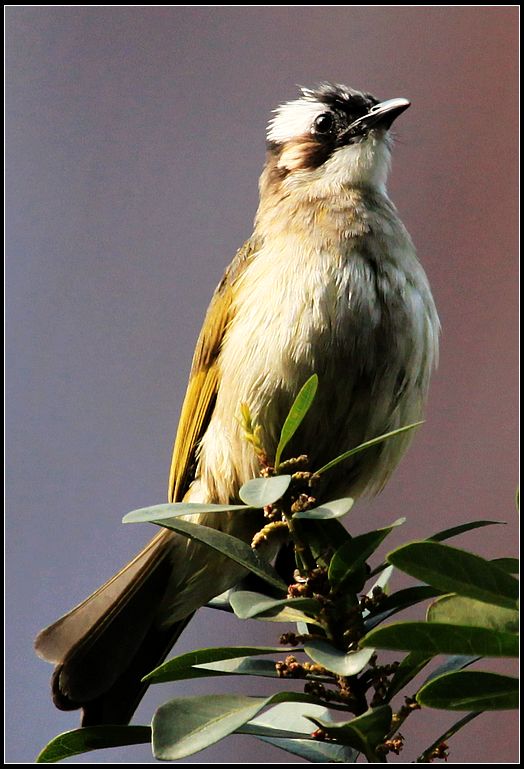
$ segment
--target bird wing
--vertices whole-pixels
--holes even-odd
[[[181,502],[194,477],[198,445],[206,430],[214,408],[219,385],[219,370],[218,359],[224,335],[234,313],[233,305],[235,282],[257,250],[252,240],[248,240],[238,252],[228,268],[211,301],[197,343],[194,355],[187,389],[180,416],[173,450],[168,489],[168,502]]]

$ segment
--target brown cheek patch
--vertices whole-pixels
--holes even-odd
[[[331,153],[331,148],[324,143],[320,143],[312,137],[303,137],[286,143],[281,152],[278,162],[278,167],[287,169],[288,171],[305,170],[315,169],[327,160]]]

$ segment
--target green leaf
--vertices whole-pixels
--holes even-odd
[[[307,623],[306,623],[302,621],[298,621],[296,624],[296,631],[298,635],[306,635],[310,633]]]
[[[430,662],[433,657],[419,652],[411,652],[402,660],[390,682],[387,693],[387,700],[389,701],[398,693]],[[424,683],[445,673],[463,668],[480,659],[478,656],[460,655],[454,655],[449,657],[440,665],[425,679]]]
[[[185,653],[167,661],[152,671],[141,680],[151,683],[160,683],[202,677],[210,675],[201,668],[195,666],[221,661],[284,652],[289,653],[299,651],[295,648],[287,648],[280,646],[269,647],[261,646],[239,646],[235,647],[218,647],[206,648]]]
[[[241,619],[255,618],[261,620],[277,622],[292,622],[303,621],[308,623],[319,624],[315,617],[319,612],[321,607],[319,602],[312,598],[273,599],[258,593],[250,591],[235,591],[229,599],[234,612]]]
[[[362,715],[355,718],[350,721],[341,723],[335,723],[316,718],[310,717],[310,720],[339,742],[350,746],[360,752],[364,753],[370,762],[381,762],[382,760],[376,753],[377,746],[383,741],[391,726],[392,711],[388,705],[382,705],[367,711]]]
[[[492,559],[490,562],[510,574],[519,574],[519,560],[516,558],[505,557],[500,558]]]
[[[230,595],[235,591],[234,587],[227,590],[215,597],[211,599],[205,604],[206,608],[209,608],[229,613],[233,613],[229,601]]]
[[[285,751],[298,756],[312,763],[354,763],[359,753],[348,746],[325,742],[320,742],[314,739],[298,738],[289,739],[275,738],[256,735],[259,739]]]
[[[354,504],[354,499],[349,497],[339,499],[324,503],[320,506],[306,510],[299,511],[293,514],[293,519],[316,520],[324,521],[342,517],[347,514]]]
[[[401,662],[394,674],[389,684],[387,691],[387,700],[389,701],[407,685],[431,660],[433,656],[422,652],[414,651],[408,654]]]
[[[325,503],[318,507],[298,512],[293,515],[293,518],[304,519],[316,519],[323,520],[337,518],[341,517],[347,513],[352,507],[354,502],[353,498],[344,498]]]
[[[354,537],[340,547],[333,557],[329,566],[328,576],[331,586],[339,589],[367,560],[391,531],[395,527],[403,523],[406,519],[400,518],[388,527]]]
[[[291,480],[291,475],[279,475],[266,478],[255,478],[247,482],[240,488],[239,495],[243,502],[253,508],[262,508],[279,500],[289,487]]]
[[[409,622],[400,622],[373,630],[359,641],[362,647],[369,647],[418,652],[430,655],[443,654],[470,654],[483,656],[508,657],[518,656],[518,638],[513,634],[497,632],[486,628],[463,626],[455,626],[443,623]]]
[[[229,675],[252,676],[278,678],[278,672],[275,666],[275,660],[261,659],[255,659],[247,657],[207,663],[198,666],[197,669],[212,676],[217,675]]]
[[[330,720],[330,713],[324,706],[308,704],[301,707],[294,703],[284,703],[273,707],[239,729],[236,733],[252,734],[261,740],[314,763],[354,763],[359,753],[348,747],[334,743],[318,741],[309,736],[312,731],[311,722],[303,715],[303,711],[307,712],[309,716]],[[286,725],[288,732],[281,730],[282,723]],[[301,737],[293,737],[293,731]]]
[[[331,559],[333,553],[345,542],[350,541],[351,537],[340,521],[336,519],[318,520],[311,519],[307,520],[300,520],[295,525],[300,527],[299,530],[302,535],[303,532],[303,538],[308,544],[315,558],[319,564],[327,567]]]
[[[413,429],[423,424],[423,420],[409,425],[399,428],[367,441],[345,452],[329,462],[318,470],[315,472],[318,474],[322,474],[341,462],[362,451],[368,448],[378,444],[388,439]]]
[[[375,582],[370,589],[367,594],[368,597],[372,597],[374,589],[378,587],[384,591],[391,577],[394,570],[393,566],[387,566],[383,571],[379,577]]]
[[[379,609],[384,611],[395,608],[399,610],[416,604],[424,600],[432,598],[441,594],[441,592],[430,586],[424,585],[417,585],[412,587],[402,589],[387,596],[380,604]]]
[[[205,513],[216,513],[237,511],[248,511],[253,508],[245,505],[219,505],[199,503],[183,503],[162,504],[134,510],[125,515],[122,520],[123,523],[136,523],[155,522],[180,516],[195,515],[199,515]]]
[[[110,726],[96,726],[77,729],[60,734],[48,743],[36,758],[36,763],[53,763],[87,752],[100,749],[146,743],[151,742],[151,728],[147,726],[126,726],[112,725]]]
[[[177,698],[160,707],[155,713],[152,724],[153,750],[155,757],[161,760],[177,760],[192,755],[209,746],[235,731],[252,719],[265,707],[282,702],[308,702],[318,704],[318,700],[303,694],[291,692],[282,692],[268,697],[251,697],[239,695],[209,695]]]
[[[287,586],[279,577],[271,565],[246,543],[230,535],[207,526],[200,525],[176,518],[170,518],[152,522],[175,531],[193,540],[200,542],[225,555],[246,568],[279,589],[287,592]]]
[[[285,729],[274,727],[270,727],[262,725],[256,725],[256,719],[245,724],[235,731],[235,734],[245,734],[262,738],[269,737],[275,739],[304,739],[304,734],[290,729]]]
[[[453,592],[488,603],[509,608],[516,608],[518,596],[518,581],[497,566],[482,558],[469,552],[435,542],[422,541],[405,545],[388,554],[387,561],[403,571],[447,593]]]
[[[475,713],[470,713],[466,716],[458,721],[442,734],[417,758],[415,762],[420,763],[427,763],[432,762],[432,752],[443,743],[447,743],[451,737],[459,731],[463,727],[482,713],[478,712],[473,712]]]
[[[453,594],[441,597],[429,606],[427,616],[428,622],[448,623],[459,625],[468,625],[487,628],[508,633],[517,633],[519,626],[519,613],[515,610],[493,605],[462,596]]]
[[[459,710],[476,711],[513,709],[518,707],[518,679],[511,677],[483,671],[457,671],[445,674],[424,685],[417,694],[416,699],[422,706],[450,710]]]
[[[428,541],[440,541],[448,539],[470,530],[489,525],[498,524],[505,524],[501,521],[494,521],[480,520],[461,525],[443,530],[428,538]],[[372,571],[370,576],[373,576],[385,568],[386,564],[381,564]],[[503,560],[514,560],[512,559],[500,559]],[[510,571],[506,567],[505,571]]]
[[[278,468],[283,451],[299,427],[309,410],[314,400],[318,386],[318,377],[315,373],[305,382],[294,401],[283,425],[275,456],[275,467]]]
[[[481,656],[465,655],[452,655],[445,658],[443,663],[430,673],[425,680],[424,684],[446,673],[453,671],[462,669],[481,659]]]
[[[440,591],[425,585],[420,585],[400,590],[386,597],[377,607],[376,611],[365,617],[364,625],[367,632],[391,616],[407,607],[415,605],[424,600],[440,595]]]
[[[348,652],[344,652],[336,648],[327,641],[320,639],[315,639],[305,643],[304,650],[309,657],[315,662],[330,671],[343,676],[350,676],[358,674],[367,664],[374,652],[374,649],[366,649]]]
[[[318,717],[331,719],[330,713],[324,704],[301,703],[291,702],[285,702],[276,704],[249,722],[248,727],[255,727],[261,726],[269,728],[282,730],[282,726],[285,725],[285,729],[293,732],[298,733],[302,736],[310,734],[312,730],[311,723],[304,713]]]
[[[379,588],[385,592],[385,589],[389,581],[394,570],[393,566],[389,566],[383,570],[383,571],[375,582],[365,595],[369,598],[373,598],[375,588]],[[369,630],[381,621],[381,619],[374,621],[374,618],[382,615],[372,615],[370,609],[363,609],[362,616],[364,619],[364,627]],[[368,623],[370,624],[368,628]]]
[[[477,520],[443,530],[435,534],[428,538],[428,541],[432,541],[439,542],[459,535],[467,531],[491,525],[505,525],[505,521],[481,520]]]

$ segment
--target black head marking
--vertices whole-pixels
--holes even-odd
[[[327,157],[338,147],[348,143],[347,136],[344,132],[353,122],[366,115],[379,101],[369,94],[365,93],[341,85],[324,82],[316,89],[301,88],[302,98],[318,104],[324,104],[327,111],[319,116],[311,128],[311,132],[317,140],[326,146]],[[326,122],[331,122],[330,128],[327,130],[318,130],[317,123],[323,129]],[[353,140],[361,140],[362,136],[356,135]]]
[[[375,105],[379,103],[377,99],[368,93],[361,92],[343,85],[324,82],[314,89],[304,88],[300,89],[302,98],[318,103],[325,104],[327,109],[335,113],[342,113],[350,120],[354,120],[364,115]]]

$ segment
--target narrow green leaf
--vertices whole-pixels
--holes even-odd
[[[297,519],[313,519],[324,520],[342,517],[344,515],[352,508],[354,502],[353,498],[344,498],[325,503],[318,507],[298,512],[293,515],[293,518]]]
[[[319,704],[317,699],[303,694],[292,692],[281,692],[269,697],[251,697],[239,695],[207,695],[192,697],[179,697],[160,707],[155,713],[152,723],[153,753],[155,757],[161,760],[177,760],[192,755],[217,742],[224,737],[232,733],[252,719],[265,707],[282,702],[302,702]]]
[[[374,652],[374,649],[364,649],[348,652],[344,652],[338,649],[326,640],[320,639],[315,639],[305,643],[304,650],[309,657],[315,662],[330,671],[342,676],[350,676],[358,674],[366,666]]]
[[[155,522],[180,516],[197,515],[205,513],[217,513],[237,511],[248,511],[253,508],[246,505],[219,505],[199,503],[183,503],[162,504],[134,510],[125,515],[122,520],[123,523],[134,523]]]
[[[376,754],[376,748],[385,738],[391,726],[392,711],[388,705],[382,705],[367,711],[362,715],[355,718],[350,721],[341,723],[334,723],[317,718],[309,717],[313,722],[340,743],[348,745],[358,751],[364,753],[370,762],[379,762],[383,760]]]
[[[516,608],[518,597],[518,580],[480,556],[436,542],[422,541],[405,545],[388,554],[387,561],[403,571],[447,593],[454,592],[487,603],[510,608]]]
[[[319,624],[315,617],[319,612],[321,607],[319,602],[312,598],[273,599],[258,593],[250,591],[235,591],[229,599],[234,612],[241,619],[255,618],[261,620],[280,622],[293,622],[302,621],[314,624]]]
[[[432,598],[441,594],[437,589],[427,585],[415,585],[415,586],[399,590],[387,596],[380,604],[380,610],[388,610],[394,608],[401,609],[415,605],[420,602]]]
[[[248,657],[226,660],[200,664],[197,669],[212,676],[219,675],[253,676],[274,678],[278,678],[278,672],[275,666],[275,660],[261,659],[255,659]]]
[[[202,543],[223,554],[276,587],[287,592],[287,586],[277,574],[271,565],[246,543],[230,535],[207,526],[200,525],[176,518],[171,518],[152,522],[175,531],[189,538]]]
[[[518,707],[518,679],[511,677],[483,671],[458,671],[445,674],[422,686],[416,696],[417,701],[423,706],[448,710],[485,711],[513,709]]]
[[[211,599],[205,604],[206,608],[209,608],[229,613],[233,613],[229,600],[231,595],[235,590],[235,588],[230,588],[217,596]]]
[[[349,450],[335,458],[315,472],[318,474],[322,474],[341,462],[364,450],[380,443],[388,439],[413,429],[423,424],[423,420],[409,425],[399,428],[367,441]]]
[[[368,617],[366,614],[364,625],[367,632],[391,616],[405,608],[415,605],[420,602],[441,594],[439,590],[425,585],[419,585],[413,587],[400,590],[388,596],[381,602],[377,608],[376,613],[371,613]]]
[[[428,538],[428,541],[443,541],[473,529],[495,524],[505,524],[501,521],[496,521],[480,520],[447,529],[437,533],[431,537]],[[383,563],[373,569],[370,576],[373,576],[385,568],[386,564]],[[509,568],[503,569],[512,573],[519,573],[517,572],[511,572]],[[513,560],[511,559],[500,559],[503,560]]]
[[[283,451],[299,427],[309,410],[314,400],[318,386],[318,377],[315,373],[305,382],[294,401],[283,425],[275,456],[275,467],[278,468]]]
[[[422,652],[414,651],[408,654],[401,662],[394,674],[389,684],[387,691],[387,700],[388,702],[408,684],[431,660],[433,656]]]
[[[393,566],[387,566],[383,571],[367,593],[367,597],[372,597],[375,588],[379,588],[384,591],[391,577],[394,570]]]
[[[160,683],[207,676],[203,669],[196,666],[214,662],[284,652],[290,653],[299,651],[299,649],[280,646],[269,647],[261,646],[238,646],[234,647],[218,647],[206,648],[185,653],[167,661],[152,671],[141,680],[151,683]]]
[[[273,707],[239,729],[236,733],[252,734],[261,740],[314,763],[354,763],[359,753],[348,746],[338,745],[334,743],[318,741],[311,737],[312,724],[303,714],[303,710],[310,716],[331,720],[330,712],[324,706],[309,704],[305,704],[301,706],[296,703],[284,703]],[[286,725],[287,732],[281,729],[282,724]]]
[[[239,495],[243,502],[252,508],[262,508],[279,500],[289,487],[291,480],[291,475],[279,475],[266,478],[255,478],[247,482],[240,488]]]
[[[458,721],[442,734],[416,759],[415,763],[427,763],[432,762],[432,757],[433,751],[443,743],[447,743],[452,736],[476,717],[482,714],[481,712],[473,712]]]
[[[373,597],[375,589],[379,588],[385,592],[385,589],[389,581],[394,570],[393,566],[387,566],[382,573],[365,595],[369,598]],[[364,626],[367,631],[383,620],[374,621],[375,618],[383,615],[372,614],[369,609],[365,609],[362,613],[362,617],[364,618]]]
[[[235,733],[250,734],[261,740],[314,763],[351,763],[355,761],[358,754],[349,747],[327,742],[320,742],[309,736],[312,730],[312,724],[298,711],[295,703],[288,703],[275,706],[249,723],[241,727]],[[310,704],[304,706],[309,714],[330,719],[330,712],[323,707]],[[278,729],[282,724],[286,724],[287,730]]]
[[[519,561],[517,558],[505,557],[493,559],[490,562],[510,574],[519,575]]]
[[[469,522],[440,531],[428,538],[428,541],[440,542],[459,535],[465,532],[475,529],[491,525],[505,525],[505,521],[481,520]]]
[[[445,658],[444,662],[431,672],[424,681],[424,684],[446,673],[463,669],[468,666],[481,659],[481,656],[469,655],[450,655]]]
[[[315,716],[321,718],[331,719],[330,712],[324,704],[313,704],[309,702],[304,703],[288,702],[284,702],[279,704],[276,704],[249,722],[246,726],[253,727],[257,727],[261,726],[274,729],[281,729],[284,724],[286,729],[298,733],[302,736],[311,734],[312,729],[310,720],[304,715]]]
[[[292,739],[273,738],[264,736],[257,736],[260,740],[306,760],[312,763],[354,763],[359,753],[348,746],[325,742],[320,742],[312,738]]]
[[[256,725],[256,719],[255,719],[240,727],[233,733],[238,734],[245,734],[261,738],[284,739],[304,739],[304,734],[290,729],[285,729],[260,725]]]
[[[427,617],[428,622],[449,623],[456,625],[468,625],[487,628],[503,632],[514,633],[518,632],[519,624],[519,613],[515,610],[493,605],[462,596],[453,594],[444,596],[433,602],[428,608]]]
[[[518,638],[513,634],[497,632],[486,628],[453,625],[441,623],[413,622],[399,622],[394,624],[373,630],[360,640],[360,646],[407,651],[414,651],[430,655],[443,654],[467,654],[484,656],[507,657],[518,656]]]
[[[64,760],[73,756],[95,750],[151,742],[151,728],[147,726],[126,726],[112,725],[110,726],[96,726],[77,729],[60,734],[48,743],[36,758],[36,763],[52,763]]]
[[[360,535],[353,538],[344,544],[338,549],[333,557],[329,566],[328,575],[329,580],[332,586],[339,589],[367,560],[391,531],[395,527],[402,524],[406,519],[402,518],[396,521],[388,527]]]

